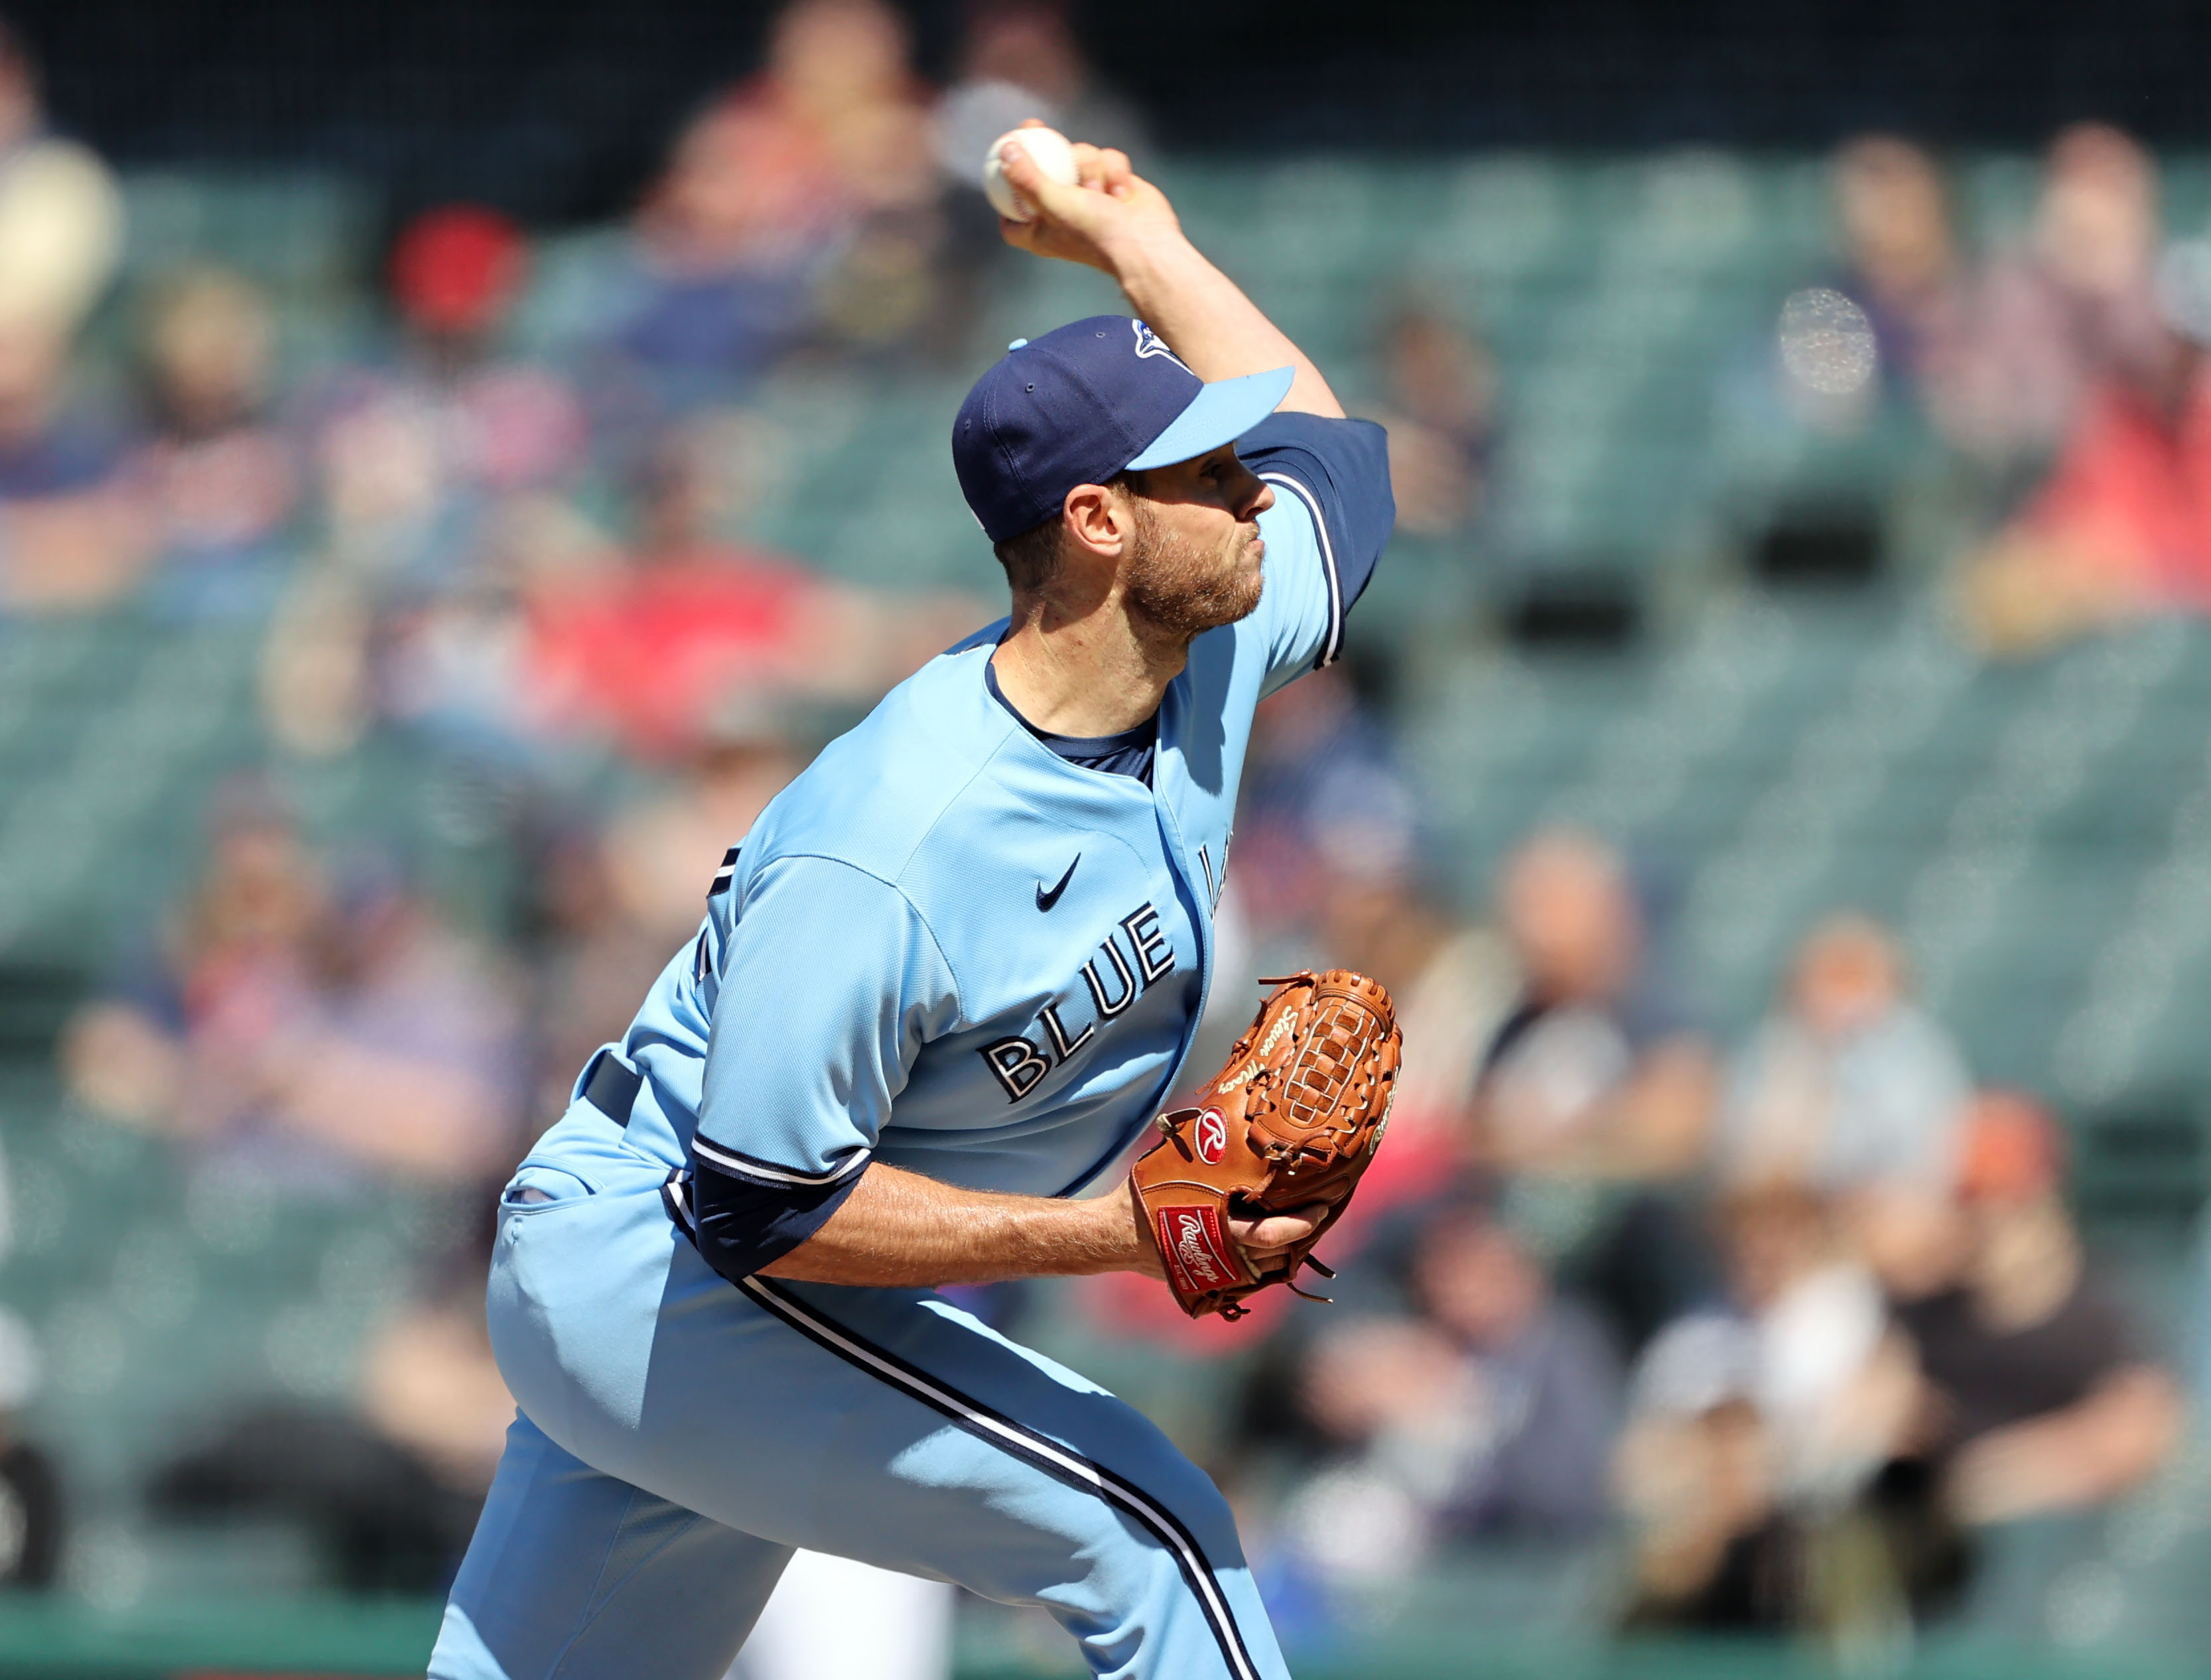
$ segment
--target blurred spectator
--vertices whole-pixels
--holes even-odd
[[[481,524],[466,577],[373,614],[358,592],[330,577],[294,595],[271,634],[264,691],[273,724],[288,744],[316,752],[348,744],[378,712],[486,762],[530,761],[567,744],[563,733],[575,720],[548,709],[536,678],[532,627],[535,603],[615,572],[621,560],[611,540],[564,500],[550,496],[518,496],[502,504]]]
[[[1744,523],[1752,571],[1775,583],[1832,585],[1868,583],[1889,558],[1893,514],[1947,458],[1926,440],[1955,377],[1965,328],[1966,277],[1946,182],[1936,160],[1921,148],[1892,136],[1868,135],[1848,140],[1830,159],[1827,178],[1835,254],[1784,298],[1770,329],[1724,374],[1719,397],[1729,442],[1721,453],[1738,480],[1719,493]]]
[[[1656,1327],[1701,1298],[1712,1286],[1707,1249],[1681,1201],[1681,1183],[1705,1145],[1717,1083],[1709,1046],[1665,1001],[1646,966],[1645,921],[1622,861],[1605,844],[1571,831],[1535,834],[1507,861],[1499,891],[1501,919],[1519,974],[1519,1000],[1486,1050],[1472,1108],[1474,1152],[1504,1179],[1504,1214],[1541,1256],[1605,1311],[1626,1346],[1639,1349]]]
[[[1925,1386],[1919,1453],[1937,1470],[1945,1508],[1956,1520],[1972,1526],[2104,1503],[2137,1486],[2160,1466],[2176,1445],[2182,1419],[2178,1386],[2164,1364],[2146,1351],[2140,1333],[2107,1282],[2089,1266],[2063,1196],[2063,1146],[2051,1119],[2028,1099],[1999,1092],[1977,1103],[1966,1138],[1956,1235],[1938,1222],[1923,1231],[1908,1257],[1929,1260],[1915,1276],[1892,1260],[1892,1275],[1923,1290],[1899,1302],[1896,1310],[1916,1349]],[[1943,1258],[1954,1258],[1956,1270],[1944,1277]]]
[[[1904,954],[1888,930],[1860,916],[1838,916],[1819,925],[1799,949],[1781,1010],[1765,1022],[1733,1068],[1716,1151],[1721,1177],[1738,1186],[1791,1181],[1831,1195],[1897,1180],[1942,1192],[1954,1170],[1958,1127],[1970,1093],[1969,1076],[1959,1051],[1941,1028],[1909,1000]]]
[[[128,587],[144,556],[138,532],[113,484],[115,440],[69,402],[68,360],[76,330],[104,292],[121,255],[124,217],[120,193],[105,165],[88,149],[48,133],[34,66],[20,40],[0,25],[0,607],[47,608],[97,605]]]
[[[306,1187],[343,1186],[364,1169],[427,1181],[469,1181],[505,1163],[514,1145],[519,1024],[505,975],[444,927],[429,906],[385,870],[336,877],[286,819],[264,806],[249,803],[221,821],[199,883],[171,921],[158,949],[142,957],[112,995],[82,1010],[64,1036],[64,1064],[74,1092],[98,1112],[169,1133],[226,1168]]]
[[[936,190],[926,141],[926,94],[910,65],[912,42],[903,16],[880,0],[792,0],[773,24],[766,68],[759,77],[736,89],[729,103],[772,124],[781,142],[815,172],[812,182],[827,190],[810,204],[787,202],[776,207],[782,220],[754,224],[750,238],[803,232],[813,220],[926,202]]]
[[[193,1521],[278,1520],[294,1526],[311,1550],[321,1588],[348,1593],[429,1595],[446,1586],[466,1544],[480,1501],[457,1500],[410,1454],[342,1411],[295,1403],[249,1405],[227,1414],[205,1431],[205,1437],[156,1469],[148,1489],[148,1505],[160,1516]]]
[[[375,617],[345,589],[300,591],[272,634],[264,697],[283,737],[317,751],[356,738],[373,707],[472,753],[546,772],[614,753],[651,763],[682,763],[712,746],[724,722],[797,701],[865,704],[990,616],[985,604],[960,594],[886,595],[834,583],[789,559],[730,537],[760,469],[760,422],[741,412],[702,412],[663,435],[635,477],[634,544],[627,553],[557,498],[512,498],[482,529],[467,583]]]
[[[390,263],[393,300],[404,331],[395,366],[352,369],[310,396],[308,409],[324,532],[318,564],[302,574],[279,606],[264,652],[263,699],[273,733],[291,750],[325,756],[355,744],[379,710],[450,724],[476,748],[509,745],[521,730],[519,589],[529,577],[576,564],[605,545],[563,499],[585,461],[590,430],[577,392],[547,366],[505,355],[504,336],[528,270],[528,250],[518,227],[492,211],[458,205],[426,213],[403,230]]]
[[[267,414],[275,370],[275,332],[268,300],[248,281],[221,269],[203,269],[172,276],[158,291],[148,312],[142,358],[145,426],[125,464],[126,483],[148,525],[147,538],[158,566],[152,583],[157,598],[187,613],[238,612],[263,607],[274,584],[272,547],[292,517],[300,497],[300,468],[289,438]]]
[[[1869,324],[1883,377],[1896,390],[1920,395],[1929,385],[1939,390],[1957,349],[1965,275],[1947,188],[1938,164],[1923,148],[1893,136],[1873,135],[1854,138],[1839,149],[1831,164],[1831,189],[1843,247],[1842,267],[1833,283],[1862,310]]]
[[[1923,403],[1938,408],[1959,354],[1964,283],[1945,183],[1933,157],[1907,141],[1875,134],[1850,140],[1830,160],[1829,186],[1840,260],[1815,283],[1790,293],[1780,312],[1770,366],[1777,376],[1778,413],[1756,385],[1738,395],[1751,399],[1752,413],[1796,443],[1816,442],[1811,458],[1794,463],[1792,497],[1837,502],[1864,487],[1820,482],[1841,460],[1869,481],[1891,480],[1904,462],[1881,452],[1881,422]]]
[[[1305,1352],[1297,1381],[1302,1406],[1329,1456],[1284,1508],[1284,1534],[1299,1573],[1354,1589],[1397,1578],[1437,1550],[1475,1540],[1573,1541],[1597,1532],[1609,1510],[1606,1470],[1620,1404],[1620,1369],[1606,1333],[1586,1311],[1557,1296],[1540,1266],[1484,1209],[1447,1201],[1425,1218],[1411,1254],[1408,1316],[1360,1317],[1322,1327]]]
[[[146,556],[143,529],[117,474],[121,453],[109,428],[73,408],[68,397],[69,341],[45,323],[0,319],[0,605],[33,611],[94,607],[115,598],[136,581]]]
[[[1445,537],[1466,529],[1486,505],[1497,430],[1494,366],[1485,347],[1465,329],[1438,311],[1415,305],[1392,316],[1384,335],[1384,360],[1389,384],[1386,404],[1372,416],[1389,428],[1391,482],[1400,530],[1420,536]]]
[[[507,359],[502,337],[529,276],[529,247],[519,229],[500,213],[461,204],[426,212],[403,231],[391,254],[392,298],[409,331],[408,366],[419,396],[437,420],[441,469],[461,485],[493,494],[556,485],[578,466],[586,438],[579,401],[566,383],[540,364]]]
[[[1636,1593],[1631,1623],[1705,1629],[1786,1628],[1821,1622],[1844,1608],[1819,1601],[1815,1554],[1832,1544],[1849,1510],[1904,1436],[1916,1391],[1908,1348],[1888,1326],[1875,1278],[1847,1255],[1821,1202],[1801,1188],[1778,1187],[1738,1194],[1723,1210],[1731,1301],[1729,1310],[1690,1314],[1663,1329],[1639,1360],[1630,1387],[1632,1411],[1616,1466],[1622,1502],[1637,1526]]]
[[[420,1303],[385,1326],[370,1343],[365,1357],[361,1402],[366,1419],[385,1439],[406,1449],[447,1490],[466,1502],[479,1502],[489,1487],[515,1408],[496,1367],[484,1328],[481,1277],[471,1276],[451,1296]]]
[[[1488,1048],[1477,1104],[1481,1145],[1497,1164],[1511,1170],[1590,1178],[1667,1179],[1693,1163],[1709,1121],[1714,1081],[1711,1059],[1703,1042],[1660,1006],[1645,970],[1645,927],[1624,864],[1606,845],[1578,833],[1553,831],[1525,841],[1506,864],[1499,893],[1505,931],[1520,971],[1521,998]]]
[[[1773,1630],[1794,1627],[1802,1612],[1807,1567],[1802,1536],[1778,1508],[1766,1434],[1738,1371],[1725,1367],[1742,1363],[1725,1332],[1715,1327],[1712,1347],[1699,1356],[1714,1370],[1713,1381],[1700,1392],[1686,1383],[1677,1389],[1638,1381],[1636,1413],[1620,1454],[1623,1502],[1637,1528],[1633,1598],[1624,1618],[1627,1626]]]
[[[663,758],[696,747],[723,707],[788,695],[870,700],[983,620],[988,610],[953,595],[892,601],[829,582],[784,559],[729,540],[719,533],[730,523],[724,429],[709,416],[664,439],[640,485],[636,551],[610,565],[573,568],[541,581],[530,597],[526,696],[540,728],[603,735],[642,758]]]
[[[797,341],[803,329],[812,269],[838,223],[840,198],[831,167],[802,136],[771,118],[730,101],[705,112],[685,131],[638,221],[639,295],[620,337],[620,347],[665,388],[659,399],[673,407],[743,387]]]
[[[2153,345],[2089,384],[2079,417],[2050,476],[2017,518],[1966,564],[1962,579],[1970,629],[1991,652],[2028,653],[2057,638],[2160,611],[2211,611],[2211,245],[2200,242],[2174,247],[2160,265],[2155,298],[2161,332]]]
[[[1616,1421],[1621,1374],[1604,1331],[1584,1309],[1558,1296],[1538,1265],[1493,1218],[1476,1209],[1447,1209],[1424,1229],[1414,1255],[1412,1284],[1422,1324],[1456,1362],[1461,1448],[1439,1511],[1446,1533],[1586,1534],[1600,1525],[1608,1506],[1603,1464]],[[1439,1398],[1411,1389],[1386,1393],[1325,1338],[1316,1347],[1310,1402],[1330,1432],[1350,1439],[1375,1434],[1354,1426],[1370,1414],[1385,1429]]]
[[[47,127],[38,71],[22,39],[0,24],[0,322],[13,326],[32,322],[66,340],[96,305],[121,256],[124,219],[121,196],[106,166],[85,147],[53,135]]]
[[[535,709],[549,727],[606,734],[635,753],[663,758],[696,740],[717,706],[741,693],[777,693],[812,680],[859,651],[850,645],[858,627],[839,622],[843,593],[784,559],[730,542],[718,535],[720,511],[710,435],[695,431],[671,435],[651,461],[640,491],[635,553],[612,565],[565,576],[535,591],[530,605],[529,668]]]
[[[50,1455],[20,1433],[19,1421],[11,1411],[0,1417],[0,1590],[45,1590],[56,1585],[68,1536],[67,1506],[58,1471]]]
[[[651,379],[663,411],[734,396],[819,324],[836,341],[864,347],[892,341],[922,320],[935,299],[931,264],[942,230],[934,211],[937,184],[922,90],[911,70],[906,24],[883,0],[793,0],[772,26],[766,68],[693,120],[638,217],[633,292],[618,345]]]
[[[479,523],[504,498],[556,487],[582,463],[588,431],[578,396],[549,369],[503,356],[502,333],[528,275],[528,250],[519,229],[498,213],[466,205],[427,211],[402,231],[389,268],[392,299],[405,334],[393,368],[354,371],[318,397],[315,445],[330,562],[388,590],[398,584],[435,590],[462,582],[479,544]]]
[[[1941,402],[1947,432],[1961,448],[1999,465],[2038,466],[2069,433],[2094,387],[2108,378],[2157,384],[2164,354],[2152,293],[2152,270],[2161,239],[2157,171],[2153,157],[2132,137],[2107,124],[2083,123],[2064,129],[2050,145],[2032,227],[2025,248],[2000,255],[1973,285],[1966,336]]]
[[[632,916],[615,890],[604,837],[595,824],[578,822],[553,837],[532,859],[529,874],[532,897],[526,955],[531,976],[532,1061],[537,1076],[530,1110],[535,1116],[557,1115],[569,1103],[578,1071],[601,1045],[619,1036],[635,1012],[636,1000],[665,967],[675,946],[662,932]]]
[[[1038,118],[1077,142],[1121,149],[1139,159],[1150,151],[1150,139],[1141,114],[1130,103],[1103,85],[1076,35],[1067,0],[969,0],[954,83],[938,104],[933,119],[933,150],[949,190],[943,203],[948,242],[942,267],[944,294],[938,313],[948,323],[971,319],[984,306],[987,280],[1006,259],[997,215],[981,193],[983,164],[990,142],[1030,118]],[[941,335],[948,347],[960,336],[949,330]]]
[[[957,79],[939,106],[936,124],[936,155],[948,179],[978,194],[985,150],[995,138],[1033,117],[1076,141],[1140,154],[1149,148],[1149,136],[1142,117],[1131,104],[1099,83],[1094,67],[1077,39],[1066,0],[970,0]]]

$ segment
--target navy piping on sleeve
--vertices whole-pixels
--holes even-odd
[[[1328,524],[1318,498],[1306,486],[1287,474],[1264,471],[1257,474],[1262,481],[1284,487],[1295,493],[1309,510],[1318,537],[1330,591],[1330,615],[1329,632],[1313,664],[1316,670],[1335,662],[1340,653],[1345,612],[1340,574]]]
[[[1328,589],[1329,619],[1312,668],[1323,668],[1342,656],[1346,619],[1369,583],[1394,527],[1395,510],[1390,486],[1386,432],[1372,421],[1283,412],[1270,416],[1238,441],[1239,453],[1255,474],[1275,492],[1278,504],[1293,495],[1311,520]]]
[[[733,845],[727,848],[717,873],[712,879],[707,897],[710,900],[729,888],[732,883],[741,849],[739,846]]]
[[[830,1185],[863,1169],[873,1151],[863,1146],[838,1165],[820,1173],[806,1173],[772,1164],[694,1135],[693,1141],[693,1155],[711,1163],[727,1174],[773,1186],[817,1187]]]

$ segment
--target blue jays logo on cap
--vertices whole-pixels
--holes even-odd
[[[1156,334],[1142,319],[1133,319],[1130,323],[1135,329],[1136,354],[1139,358],[1154,356],[1165,357],[1188,371],[1187,366]]]
[[[1293,374],[1286,368],[1208,384],[1201,380],[1148,325],[1128,317],[1107,315],[1075,322],[1033,341],[1018,341],[974,385],[955,418],[952,444],[955,470],[968,505],[992,543],[1003,541],[1060,515],[1067,494],[1078,486],[1193,458],[1241,437],[1274,410],[1287,390]]]

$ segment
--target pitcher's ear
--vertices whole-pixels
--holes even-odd
[[[1069,541],[1103,558],[1118,559],[1124,551],[1134,529],[1133,514],[1126,496],[1105,485],[1084,484],[1069,490],[1063,504],[1063,522]]]

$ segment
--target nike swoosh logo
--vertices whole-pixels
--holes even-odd
[[[1057,903],[1069,882],[1081,859],[1081,854],[1078,854],[1057,884],[1047,890],[1040,879],[1036,884],[1036,903],[1038,909],[1042,912],[1049,912]]]

